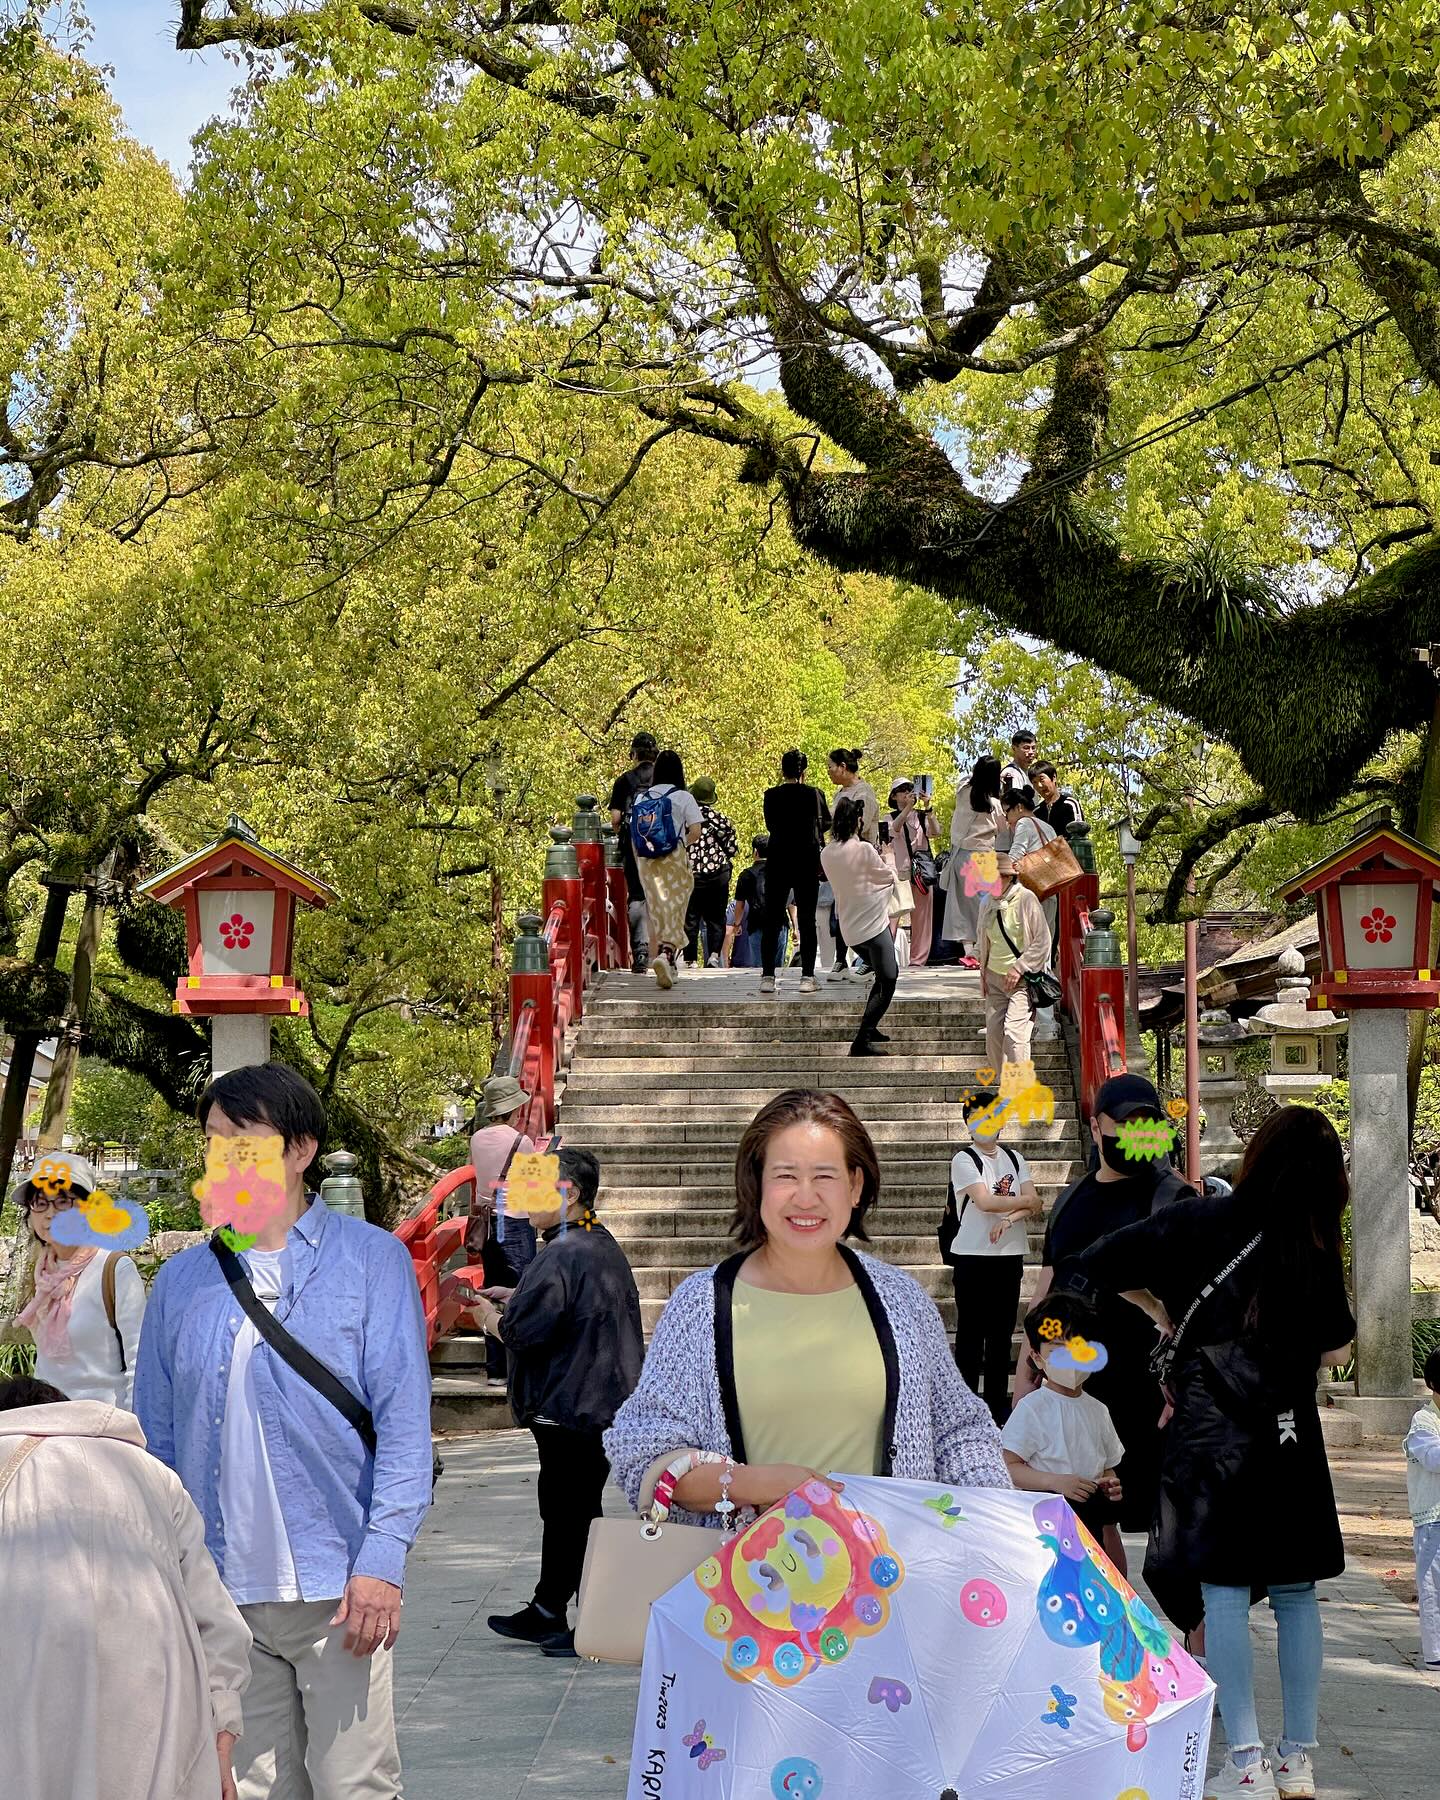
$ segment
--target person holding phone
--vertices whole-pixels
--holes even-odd
[[[933,891],[936,879],[934,862],[930,847],[939,834],[937,823],[928,808],[928,793],[923,808],[915,783],[904,777],[892,784],[889,796],[891,811],[891,832],[896,872],[900,880],[910,882],[912,902],[909,936],[909,964],[913,967],[925,967],[929,954],[933,925]]]

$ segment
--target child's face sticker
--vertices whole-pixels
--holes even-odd
[[[214,1137],[207,1139],[205,1172],[192,1190],[200,1204],[201,1218],[210,1229],[225,1228],[227,1244],[236,1249],[249,1248],[259,1231],[282,1213],[288,1203],[283,1141],[277,1132],[263,1136],[246,1134],[229,1137]]]
[[[50,1228],[51,1242],[66,1247],[96,1248],[108,1251],[124,1251],[140,1247],[150,1236],[148,1216],[141,1203],[130,1200],[116,1200],[103,1190],[97,1189],[93,1193],[79,1199],[74,1207],[56,1214]]]

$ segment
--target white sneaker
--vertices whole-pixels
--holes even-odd
[[[1219,1771],[1205,1782],[1202,1800],[1279,1800],[1270,1762],[1262,1758],[1242,1770],[1236,1766],[1227,1754]]]
[[[805,993],[813,993],[817,991],[817,984],[814,976],[802,976],[799,985],[800,992]]]
[[[761,993],[774,993],[776,989],[776,979],[772,976],[766,976],[762,975],[759,986]]]
[[[1317,1794],[1312,1761],[1308,1753],[1301,1749],[1283,1757],[1277,1747],[1274,1752],[1272,1768],[1276,1786],[1281,1800],[1311,1800]]]
[[[706,960],[705,967],[708,969],[718,969],[721,965],[719,953],[711,953]]]
[[[838,966],[827,973],[826,978],[828,982],[842,982],[848,979],[848,972],[843,968]]]
[[[663,990],[668,990],[672,987],[674,980],[674,972],[667,958],[663,955],[657,955],[651,966],[658,985]]]

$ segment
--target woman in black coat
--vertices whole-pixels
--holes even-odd
[[[1216,1684],[1232,1758],[1205,1795],[1308,1796],[1315,1792],[1308,1753],[1317,1741],[1318,1694],[1323,1650],[1315,1583],[1343,1571],[1344,1551],[1315,1398],[1318,1368],[1345,1359],[1355,1326],[1344,1283],[1340,1224],[1349,1190],[1340,1140],[1322,1113],[1296,1105],[1274,1114],[1251,1139],[1232,1195],[1179,1201],[1101,1240],[1073,1265],[1073,1274],[1124,1295],[1149,1314],[1176,1349],[1168,1383],[1175,1409],[1165,1432],[1161,1484],[1145,1565],[1146,1578],[1178,1626],[1193,1630],[1204,1610],[1208,1669]],[[1253,1598],[1267,1595],[1277,1618],[1285,1721],[1273,1771],[1263,1756],[1253,1691],[1248,1613]]]

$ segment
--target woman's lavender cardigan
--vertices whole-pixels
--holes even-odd
[[[988,1410],[960,1378],[935,1303],[910,1274],[872,1257],[851,1251],[858,1277],[866,1277],[892,1334],[898,1383],[889,1473],[899,1478],[939,1481],[957,1486],[1010,1487],[997,1429]],[[656,1327],[637,1388],[624,1403],[603,1440],[615,1476],[633,1507],[638,1505],[643,1478],[657,1457],[688,1447],[733,1454],[717,1357],[715,1308],[717,1271],[713,1268],[689,1276],[672,1295]]]

